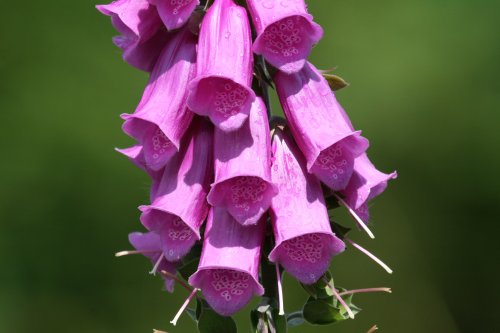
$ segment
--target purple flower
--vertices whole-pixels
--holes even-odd
[[[278,95],[289,125],[297,144],[306,158],[308,171],[315,174],[321,181],[334,190],[341,190],[346,187],[353,171],[354,159],[365,151],[369,145],[368,141],[360,135],[361,131],[354,131],[326,81],[312,64],[307,63],[302,70],[294,74],[288,75],[280,72],[276,74],[275,79]]]
[[[168,38],[168,34],[162,27],[162,23],[155,7],[151,5],[145,0],[118,0],[106,5],[97,5],[96,8],[102,13],[111,17],[113,26],[121,35],[113,38],[113,42],[124,51],[123,57],[126,62],[139,69],[146,71],[151,71],[164,45]]]
[[[208,196],[208,202],[213,206],[225,208],[239,223],[245,225],[257,223],[270,206],[271,200],[277,191],[271,180],[270,167],[271,163],[270,154],[270,140],[268,120],[265,106],[261,98],[257,98],[252,105],[248,122],[239,130],[231,132],[226,132],[216,129],[214,143],[215,171],[215,181]]]
[[[325,273],[328,268],[332,257],[344,250],[345,244],[332,233],[320,183],[315,177],[307,172],[302,155],[289,136],[277,129],[273,139],[273,152],[272,179],[279,189],[278,195],[273,198],[271,208],[271,217],[276,245],[270,254],[269,259],[282,265],[290,274],[303,283],[310,284],[315,282]]]
[[[308,14],[304,0],[248,0],[247,2],[257,33],[257,37],[253,46],[253,51],[264,56],[267,61],[282,71],[288,73],[298,72],[305,64],[313,45],[317,43],[323,36],[323,31],[321,27],[312,20],[312,16]]]
[[[201,115],[208,116],[217,127],[225,131],[231,131],[240,128],[247,118],[255,95],[250,86],[252,78],[253,56],[251,50],[251,35],[249,23],[245,9],[237,5],[231,0],[215,0],[207,12],[202,22],[199,37],[197,64],[197,77],[189,86],[188,105],[192,111]]]
[[[374,198],[382,193],[386,189],[389,180],[397,178],[397,172],[386,174],[376,169],[365,153],[355,159],[354,164],[354,172],[346,188],[340,193],[345,197],[345,201],[350,208],[354,209],[361,219],[367,224],[369,217],[368,207],[367,203]]]
[[[189,278],[189,284],[201,290],[206,300],[215,311],[222,315],[228,316],[238,311],[248,303],[254,294],[262,295],[264,291],[258,280],[258,275],[261,247],[264,234],[264,221],[256,225],[248,226],[243,226],[238,223],[223,208],[212,208],[209,214],[204,237],[205,237],[198,271]]]
[[[129,234],[128,238],[131,245],[139,252],[151,260],[152,264],[155,265],[161,260],[157,267],[157,271],[165,271],[175,275],[176,273],[176,264],[163,259],[163,260],[159,259],[162,253],[160,242],[160,237],[155,233],[151,232],[143,233],[138,232],[134,232]],[[165,282],[166,291],[173,292],[174,283],[173,279],[169,278],[164,275],[162,275]]]
[[[122,128],[126,133],[136,139],[143,147],[145,160],[148,167],[153,170],[160,170],[175,152],[179,150],[180,141],[192,119],[193,113],[187,109],[186,104],[187,95],[186,90],[187,85],[194,75],[196,54],[196,38],[187,28],[173,34],[171,38],[163,50],[151,76],[142,98],[134,114],[130,115],[126,114],[121,117],[126,120]]]
[[[206,217],[209,209],[206,198],[213,175],[212,140],[213,133],[211,124],[200,117],[194,121],[182,150],[171,159],[164,168],[162,176],[151,205],[139,207],[142,212],[141,221],[146,228],[160,234],[164,254],[168,261],[177,261],[182,257],[187,254],[196,241],[200,239],[199,229]]]
[[[147,0],[152,4],[156,5],[159,14],[163,22],[169,31],[170,30],[177,29],[186,23],[194,10],[199,3],[199,0]]]

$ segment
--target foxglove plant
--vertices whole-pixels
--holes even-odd
[[[306,321],[312,324],[324,325],[355,317],[360,310],[352,302],[353,294],[371,292],[390,292],[390,288],[367,288],[346,290],[335,285],[329,268],[333,257],[344,252],[346,245],[362,252],[391,274],[391,269],[373,254],[347,236],[350,230],[333,220],[338,206],[345,206],[361,228],[374,237],[368,226],[368,203],[386,189],[389,180],[396,178],[396,172],[386,174],[377,170],[367,157],[368,141],[356,131],[333,91],[346,85],[343,79],[316,69],[307,59],[312,47],[323,37],[323,31],[308,12],[304,0],[175,0],[119,0],[106,5],[98,5],[97,9],[109,17],[120,34],[113,41],[123,49],[126,62],[149,73],[149,81],[134,113],[122,115],[124,132],[137,141],[130,148],[116,149],[152,178],[148,202],[140,207],[140,220],[147,231],[130,233],[129,240],[135,250],[118,252],[117,256],[143,254],[154,264],[151,273],[161,275],[169,292],[176,283],[186,289],[189,295],[171,322],[175,325],[192,300],[196,299],[196,308],[187,310],[203,333],[218,333],[223,326],[226,332],[236,332],[236,325],[230,316],[244,309],[254,296],[262,296],[259,306],[250,312],[254,332],[285,332],[287,327]],[[298,281],[310,296],[301,310],[286,315],[282,282],[284,272]],[[272,116],[268,90],[275,86],[285,117]]]

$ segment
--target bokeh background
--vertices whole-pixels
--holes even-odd
[[[364,333],[375,323],[383,332],[500,333],[498,317],[500,271],[498,234],[500,187],[500,133],[500,2],[488,0],[389,0],[329,1],[309,0],[310,11],[326,31],[323,41],[314,49],[311,59],[319,68],[333,68],[352,85],[337,94],[355,124],[371,141],[370,156],[383,171],[398,170],[400,176],[372,208],[376,241],[356,232],[354,238],[384,259],[396,272],[390,276],[354,249],[335,259],[332,266],[337,283],[347,288],[392,286],[394,294],[359,295],[356,303],[364,309],[355,320],[328,327],[303,326],[290,332],[319,332]],[[0,177],[0,332],[140,333],[156,328],[171,332],[195,332],[195,326],[186,315],[175,328],[168,324],[187,293],[178,287],[173,297],[161,291],[161,281],[148,275],[149,263],[141,257],[113,258],[117,250],[128,249],[127,232],[140,229],[137,206],[147,201],[148,178],[112,149],[129,145],[132,141],[121,132],[119,114],[134,111],[148,76],[126,66],[110,39],[115,34],[108,19],[98,14],[92,1],[4,1],[0,13],[0,128],[1,144]],[[285,278],[286,310],[295,311],[307,295],[289,278]],[[248,311],[237,316],[241,332],[249,332]],[[340,209],[338,219],[347,226],[353,223]]]

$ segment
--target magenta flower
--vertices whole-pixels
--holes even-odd
[[[354,164],[354,172],[346,188],[340,193],[345,197],[345,201],[349,207],[353,209],[366,224],[369,219],[368,202],[382,193],[387,187],[389,180],[397,178],[397,172],[386,174],[376,169],[365,153],[355,159]]]
[[[175,152],[179,150],[180,140],[189,126],[193,116],[186,106],[187,95],[186,90],[187,85],[194,75],[196,54],[196,38],[188,29],[184,29],[174,34],[162,52],[161,56],[152,73],[142,98],[134,114],[126,114],[121,117],[126,120],[122,128],[127,134],[135,138],[143,147],[145,160],[148,167],[153,170],[160,170]]]
[[[251,50],[251,35],[249,23],[245,9],[237,5],[231,0],[215,0],[203,19],[199,36],[197,64],[197,77],[189,86],[188,105],[192,111],[201,115],[208,116],[217,127],[225,131],[231,131],[240,128],[248,117],[251,105],[255,98],[255,94],[250,87],[252,76],[253,56]]]
[[[271,179],[270,167],[271,163],[270,152],[270,138],[268,120],[265,106],[261,98],[257,98],[252,105],[248,122],[239,130],[231,132],[226,132],[216,129],[214,143],[215,171],[215,181],[208,196],[208,202],[213,206],[225,208],[239,223],[245,225],[257,223],[270,205],[272,197],[276,194],[277,190]]]
[[[258,280],[259,265],[261,248],[264,234],[264,222],[250,226],[243,226],[238,223],[222,208],[212,208],[209,214],[204,237],[203,248],[199,265],[197,272],[189,278],[189,284],[201,290],[206,300],[215,311],[222,315],[228,316],[238,311],[248,303],[254,294],[262,295],[264,291]]]
[[[131,245],[140,253],[151,260],[152,264],[156,266],[155,268],[159,271],[165,271],[170,273],[174,275],[176,274],[176,264],[168,261],[161,258],[162,252],[160,241],[160,237],[155,233],[151,232],[143,233],[138,232],[134,232],[129,234],[128,238]],[[169,278],[164,275],[162,275],[165,282],[166,291],[173,292],[174,284],[173,279]]]
[[[165,257],[170,261],[177,261],[187,254],[196,241],[200,239],[199,230],[207,215],[209,209],[206,198],[213,175],[212,140],[213,133],[211,124],[206,120],[199,118],[194,121],[182,150],[171,159],[164,168],[163,173],[151,205],[139,207],[142,212],[141,221],[148,230],[157,232],[160,236]]]
[[[308,171],[315,174],[321,181],[334,190],[341,190],[346,187],[353,171],[354,159],[365,151],[369,145],[368,141],[360,135],[361,131],[353,131],[349,122],[326,81],[312,64],[307,63],[302,70],[294,74],[289,75],[279,72],[274,78],[279,98],[295,140],[306,158]]]
[[[186,23],[196,7],[199,3],[199,0],[148,0],[151,4],[156,5],[159,15],[164,23],[168,30],[176,29],[182,26]]]
[[[345,244],[332,233],[320,183],[315,177],[307,172],[302,155],[291,139],[280,130],[276,130],[273,140],[273,154],[272,179],[279,189],[278,195],[273,198],[271,208],[271,217],[275,239],[275,247],[269,255],[269,259],[282,265],[290,274],[303,283],[310,284],[315,282],[325,273],[328,268],[332,257],[344,250]]]
[[[304,66],[314,44],[315,44],[323,37],[323,29],[313,21],[312,16],[308,14],[304,0],[248,0],[247,2],[257,33],[257,37],[253,46],[253,51],[264,56],[267,61],[280,70],[287,73],[293,73],[298,71]]]
[[[118,0],[106,5],[97,5],[96,8],[103,14],[111,17],[112,23],[115,28],[121,35],[113,38],[113,43],[123,50],[123,57],[126,62],[139,69],[146,71],[151,71],[164,45],[168,38],[168,34],[162,27],[162,23],[155,7],[151,5],[145,0]]]

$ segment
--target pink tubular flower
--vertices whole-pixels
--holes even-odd
[[[96,8],[103,14],[111,17],[113,26],[121,35],[113,38],[113,42],[124,51],[123,57],[126,62],[139,69],[146,71],[151,71],[168,37],[167,32],[162,27],[162,23],[155,7],[151,5],[145,0],[118,0],[106,5],[97,5]]]
[[[212,208],[209,214],[204,237],[205,237],[198,271],[189,278],[189,284],[201,290],[206,300],[215,311],[222,315],[229,316],[243,308],[250,300],[254,294],[262,295],[264,291],[258,280],[258,275],[261,247],[264,234],[264,221],[256,225],[248,226],[243,226],[238,223],[223,208]]]
[[[176,29],[182,26],[186,23],[196,7],[199,3],[199,0],[148,0],[151,4],[156,5],[159,14],[161,18],[168,30]]]
[[[189,86],[188,105],[192,111],[201,115],[208,116],[217,127],[225,131],[231,131],[240,128],[248,117],[251,105],[255,98],[255,94],[250,87],[252,76],[253,58],[251,50],[251,35],[249,23],[245,9],[237,5],[231,0],[215,0],[207,12],[202,22],[199,37],[197,64],[197,77]]]
[[[368,204],[366,203],[382,193],[386,189],[389,180],[397,178],[397,172],[386,174],[376,169],[376,168],[371,162],[366,154],[362,154],[354,160],[354,172],[346,188],[341,193],[345,198],[347,205],[355,211],[366,224],[369,219]]]
[[[302,70],[294,74],[289,75],[279,72],[274,78],[279,98],[294,137],[299,147],[306,158],[308,171],[315,174],[320,180],[332,189],[337,191],[345,188],[353,172],[354,159],[365,151],[369,145],[368,140],[361,136],[361,132],[352,130],[350,123],[326,81],[312,64],[307,63]]]
[[[325,273],[328,268],[332,257],[344,250],[345,244],[332,233],[320,183],[315,177],[307,172],[301,153],[296,147],[291,138],[279,130],[276,130],[273,140],[273,153],[272,178],[274,183],[278,185],[279,194],[272,199],[271,214],[276,245],[269,255],[269,259],[282,265],[290,274],[303,283],[310,284],[315,282]]]
[[[277,192],[275,185],[271,183],[270,164],[271,166],[269,128],[266,110],[265,106],[261,98],[257,98],[252,105],[248,122],[239,131],[227,132],[216,129],[214,141],[215,175],[215,181],[208,196],[208,202],[213,206],[225,208],[238,222],[244,225],[255,224],[268,209],[272,198]]]
[[[193,114],[186,106],[186,89],[187,85],[194,75],[196,54],[196,38],[187,28],[174,33],[162,52],[151,76],[142,98],[134,114],[126,114],[121,117],[126,120],[122,128],[126,133],[140,142],[143,147],[145,160],[148,167],[153,170],[160,170],[175,152],[179,150],[180,141],[192,120]]]
[[[211,124],[200,117],[194,121],[187,138],[180,153],[176,154],[166,165],[160,182],[151,205],[139,207],[142,212],[141,221],[148,230],[154,231],[160,234],[164,254],[168,261],[177,261],[186,254],[200,237],[199,229],[206,217],[209,209],[206,198],[213,175],[212,140],[213,133]]]
[[[312,20],[312,16],[308,14],[304,0],[246,0],[257,32],[257,37],[254,44],[253,49],[255,53],[263,55],[266,60],[281,71],[288,73],[297,72],[304,66],[313,46],[322,38],[323,34],[322,28]]]
[[[150,259],[154,266],[160,261],[157,268],[158,271],[165,271],[175,275],[176,273],[176,264],[168,261],[160,259],[162,252],[159,235],[152,232],[142,233],[138,232],[134,232],[129,234],[128,238],[130,243],[137,251],[145,256]],[[165,286],[167,291],[173,292],[174,283],[173,279],[167,278],[166,276],[162,275],[165,281]]]

